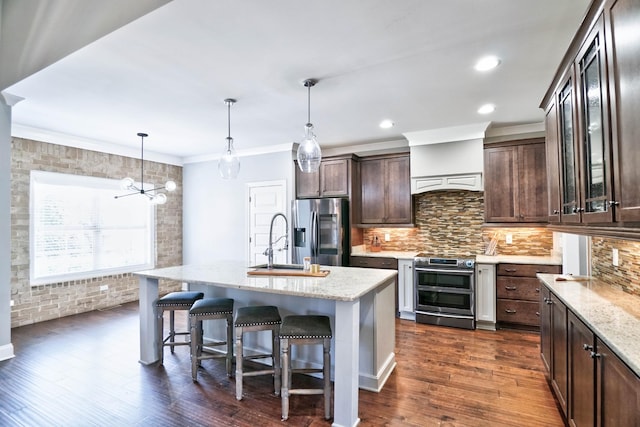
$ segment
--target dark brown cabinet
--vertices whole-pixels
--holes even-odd
[[[540,282],[536,277],[536,273],[560,273],[560,266],[554,265],[512,264],[498,264],[496,276],[496,319],[499,326],[521,326],[533,329],[540,326],[539,304]]]
[[[614,207],[617,222],[640,222],[640,151],[637,144],[640,139],[640,97],[638,92],[640,61],[640,40],[636,38],[629,39],[628,34],[635,34],[640,23],[640,3],[635,0],[608,0],[605,5],[605,27],[607,52],[608,82],[612,137],[613,171],[615,191]]]
[[[540,312],[541,316],[541,355],[552,389],[558,400],[569,425],[575,427],[591,427],[640,426],[640,379],[605,343],[594,331],[560,301],[558,297],[545,286],[541,290]]]
[[[557,141],[557,147],[548,147],[549,203],[549,220],[569,227],[580,225],[586,233],[603,235],[621,233],[636,233],[640,217],[640,153],[637,143],[640,135],[638,84],[640,64],[640,40],[627,37],[640,25],[640,2],[633,0],[596,0],[592,4],[541,105],[547,113],[546,126],[547,141]]]
[[[545,367],[550,384],[556,396],[564,416],[566,417],[567,413],[567,395],[568,391],[567,370],[568,355],[567,352],[567,307],[553,294],[547,288],[543,286],[540,295],[540,325],[541,347],[541,357]]]
[[[353,160],[349,158],[327,158],[321,162],[319,170],[313,173],[304,173],[296,166],[296,198],[342,197],[349,197],[352,193],[352,186],[354,169]]]
[[[484,153],[485,221],[495,223],[505,222],[532,223],[547,222],[548,217],[546,149],[544,139],[539,138],[506,143],[494,143],[485,145]]]
[[[640,426],[640,379],[599,338],[593,333],[594,332],[570,311],[568,317],[569,333],[569,394],[570,398],[569,409],[569,424],[576,427],[589,426]]]
[[[374,225],[411,225],[413,219],[411,199],[409,155],[404,154],[400,155],[367,158],[360,161],[361,175],[361,225],[367,226]]]
[[[374,268],[385,269],[391,269],[398,270],[398,262],[396,258],[382,257],[356,256],[350,256],[350,266],[353,267]]]

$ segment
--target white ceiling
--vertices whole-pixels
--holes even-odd
[[[311,119],[322,149],[403,139],[403,133],[492,121],[492,128],[542,122],[544,115],[538,106],[588,6],[589,0],[321,0],[238,0],[234,1],[174,0],[6,89],[9,93],[25,98],[13,108],[13,134],[19,136],[39,135],[39,139],[62,143],[66,140],[93,142],[95,147],[122,146],[139,149],[138,131],[149,133],[144,149],[176,158],[178,163],[196,161],[222,152],[227,134],[227,108],[223,100],[230,97],[238,100],[231,110],[231,132],[237,151],[266,150],[300,141],[307,118],[307,90],[302,83],[307,77],[320,80],[311,91]],[[503,63],[491,73],[478,73],[473,69],[474,61],[487,54],[499,55]],[[475,112],[484,103],[496,104],[496,111],[486,117]],[[392,119],[397,125],[390,130],[377,127],[381,119]]]

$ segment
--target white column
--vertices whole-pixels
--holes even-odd
[[[141,276],[139,282],[139,306],[140,328],[140,363],[147,365],[151,364],[159,360],[159,355],[155,343],[156,331],[157,329],[155,315],[154,304],[159,295],[159,283],[158,279]]]
[[[360,300],[354,301],[336,301],[334,335],[335,339],[334,358],[334,419],[333,426],[350,427],[358,425],[360,421],[358,414],[359,373],[360,319]]]
[[[14,352],[11,340],[11,234],[10,201],[11,137],[11,109],[13,105],[23,99],[11,95],[3,91],[0,95],[0,361],[14,357]]]

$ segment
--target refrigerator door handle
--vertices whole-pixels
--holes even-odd
[[[310,247],[312,259],[312,262],[314,262],[318,255],[318,220],[316,211],[312,211],[311,222],[311,238]]]

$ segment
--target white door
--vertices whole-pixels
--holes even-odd
[[[248,183],[249,201],[249,265],[265,264],[268,260],[264,253],[268,246],[269,238],[269,230],[272,217],[277,213],[283,213],[288,217],[288,212],[286,206],[286,181],[270,181],[272,182],[254,183]],[[288,251],[281,250],[286,239],[282,238],[274,247],[274,263],[287,263],[289,258]],[[289,232],[285,227],[285,222],[282,217],[277,217],[274,223],[273,236],[274,241]]]

